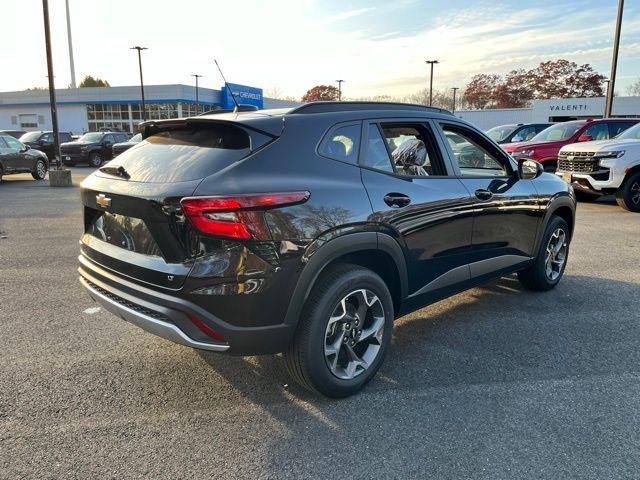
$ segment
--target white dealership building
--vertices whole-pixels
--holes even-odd
[[[142,119],[140,86],[106,87],[56,89],[59,130],[78,134],[89,131],[97,131],[101,128],[112,128],[133,133]],[[233,108],[233,101],[229,93],[229,87],[239,103],[254,105],[259,108],[278,108],[296,105],[300,103],[267,98],[263,98],[262,89],[234,84],[217,89],[199,88],[197,101],[195,86],[174,84],[172,85],[144,85],[146,118],[150,120],[187,117],[218,107],[223,108]],[[52,129],[48,90],[28,90],[26,91],[0,92],[0,130],[22,130],[27,131]]]
[[[498,125],[525,123],[536,123],[557,122],[580,119],[597,118],[603,118],[605,106],[605,97],[593,97],[591,98],[573,98],[565,99],[533,100],[531,108],[503,109],[464,110],[456,111],[455,115],[468,121],[484,131]],[[640,97],[614,97],[612,111],[612,117],[640,117]]]

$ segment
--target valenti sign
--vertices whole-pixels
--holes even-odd
[[[588,104],[564,104],[553,104],[549,105],[550,111],[555,112],[584,112],[588,110]]]

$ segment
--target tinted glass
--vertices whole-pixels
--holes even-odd
[[[36,141],[41,137],[42,133],[40,132],[27,132],[20,137],[20,141],[25,142],[32,142]]]
[[[392,125],[382,124],[381,127],[384,138],[387,144],[396,173],[409,176],[427,176],[440,174],[438,150],[434,139],[427,127],[415,124],[396,124]]]
[[[532,138],[532,141],[560,141],[567,140],[577,132],[584,124],[582,123],[562,123],[551,126],[545,129],[537,135]]]
[[[626,130],[620,134],[617,138],[622,139],[629,139],[640,140],[640,124],[636,124],[636,125]]]
[[[390,172],[394,171],[385,142],[380,133],[376,124],[370,124],[368,128],[368,136],[365,154],[364,157],[364,165],[376,169]]]
[[[105,142],[110,143],[114,143],[115,141],[115,139],[113,135],[109,134],[107,135],[105,135],[104,140]]]
[[[337,127],[330,131],[323,141],[319,151],[320,154],[326,157],[355,164],[357,161],[360,133],[360,125],[348,125]]]
[[[129,138],[129,142],[136,143],[140,142],[142,139],[142,134],[139,133],[135,135],[130,139]]]
[[[598,124],[595,124],[586,129],[581,135],[590,135],[593,140],[604,140],[609,138],[609,130],[607,124],[602,123]]]
[[[490,129],[486,131],[486,134],[492,139],[497,142],[505,140],[515,129],[515,127],[511,125],[506,126],[497,126]]]
[[[4,137],[4,138],[9,148],[19,150],[23,148],[23,146],[19,141],[12,137],[8,136]]]
[[[610,136],[614,137],[635,125],[635,123],[625,122],[614,122],[616,123],[611,123],[609,124]]]
[[[80,142],[87,143],[96,143],[101,141],[104,135],[104,134],[97,132],[93,132],[91,133],[87,133],[80,137],[78,141]]]
[[[7,145],[4,140],[3,137],[0,137],[0,148],[8,148]]]
[[[103,169],[110,169],[123,166],[130,177],[130,181],[149,182],[178,182],[204,178],[232,164],[248,155],[251,151],[267,143],[272,138],[252,132],[251,136],[242,128],[229,125],[203,125],[161,132],[146,138],[135,147],[124,152],[106,165]]]
[[[473,133],[460,128],[454,128],[444,125],[443,130],[459,166],[462,176],[505,176],[509,174],[498,158],[480,143]]]
[[[537,133],[536,127],[530,126],[528,127],[524,127],[519,130],[516,135],[522,140],[519,141],[527,141],[533,138]]]

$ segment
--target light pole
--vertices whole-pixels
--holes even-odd
[[[62,169],[62,159],[60,150],[59,133],[57,114],[56,100],[53,68],[52,59],[52,53],[50,35],[48,0],[43,0],[43,10],[45,37],[45,41],[47,65],[50,105],[54,143],[54,156],[57,157],[56,167],[57,171]]]
[[[66,6],[66,16],[67,26],[68,42],[69,58],[70,64],[71,84],[71,88],[76,88],[76,83],[74,62],[72,40],[72,35],[71,30],[70,17],[69,0],[66,0],[65,4]]]
[[[438,64],[440,62],[437,60],[425,60],[425,63],[430,64],[430,79],[429,100],[429,106],[432,106],[433,94],[433,76],[434,64]]]
[[[338,83],[339,96],[338,101],[341,101],[342,91],[341,85],[345,82],[345,80],[339,79],[335,81]]]
[[[142,120],[146,122],[146,113],[145,102],[144,89],[142,69],[141,60],[141,51],[147,49],[147,47],[133,46],[135,47],[131,47],[131,50],[137,50],[138,54],[139,65],[140,81],[141,91],[142,113]]]
[[[452,113],[455,113],[456,105],[456,98],[457,90],[459,90],[459,87],[454,87],[452,88],[453,94],[453,104]]]
[[[200,113],[199,108],[199,97],[198,88],[199,90],[198,79],[203,77],[199,74],[191,74],[191,76],[195,78],[195,91],[196,103],[196,107],[198,114]]]
[[[607,90],[607,93],[605,109],[605,118],[610,117],[612,112],[612,106],[615,87],[615,82],[617,66],[621,30],[621,26],[623,13],[624,0],[618,0],[618,7],[616,25],[612,58],[611,73]]]

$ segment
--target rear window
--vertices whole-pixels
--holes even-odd
[[[100,170],[104,173],[123,167],[128,175],[130,181],[168,183],[195,180],[209,176],[240,160],[270,141],[272,137],[231,125],[220,124],[214,125],[209,124],[162,131],[148,137],[142,141],[134,148],[125,151]]]

